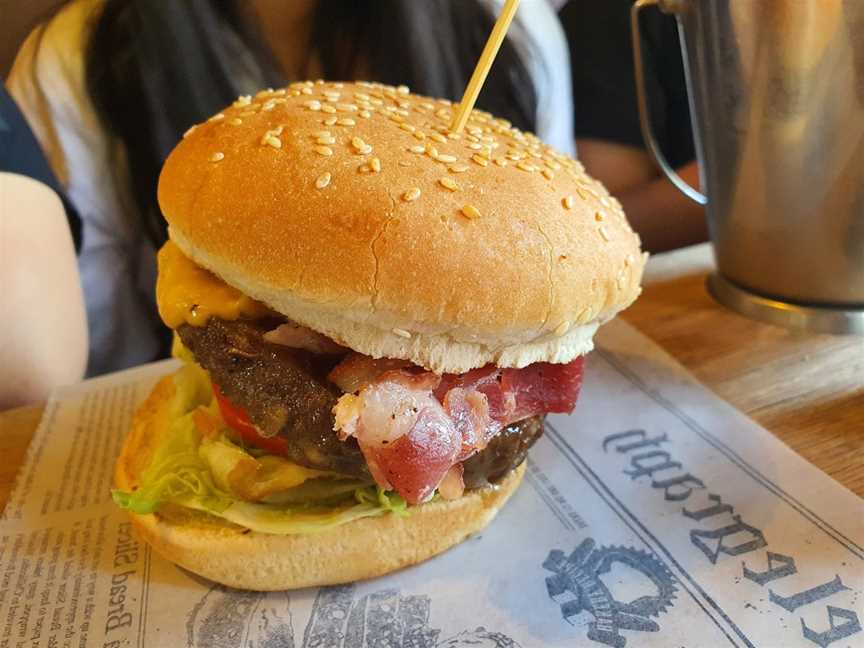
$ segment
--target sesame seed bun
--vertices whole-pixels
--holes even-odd
[[[146,515],[129,514],[137,531],[163,557],[195,573],[227,586],[260,591],[271,591],[345,583],[380,576],[423,561],[450,548],[488,525],[522,481],[524,464],[510,473],[497,487],[472,491],[454,501],[437,501],[412,508],[407,518],[389,514],[379,517],[361,519],[320,533],[303,535],[276,535],[253,532],[210,516],[174,509]],[[115,483],[120,490],[131,491],[139,484],[140,475],[149,463],[154,449],[169,431],[174,384],[168,375],[161,380],[138,411],[115,468]]]
[[[369,356],[403,358],[437,372],[463,372],[490,362],[518,368],[537,361],[566,362],[590,350],[595,329],[637,298],[644,262],[637,235],[631,230],[617,201],[576,162],[485,113],[475,110],[461,135],[447,134],[453,111],[451,104],[373,83],[303,83],[245,98],[191,131],[169,156],[159,181],[159,201],[172,238],[189,257],[237,288],[297,321]]]

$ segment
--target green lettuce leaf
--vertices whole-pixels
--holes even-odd
[[[200,406],[217,411],[208,376],[199,366],[189,363],[179,370],[174,379],[176,390],[173,403],[171,431],[161,445],[155,449],[150,466],[143,472],[139,488],[132,492],[112,491],[112,497],[117,506],[138,514],[152,514],[168,503],[207,513],[258,532],[278,534],[315,533],[362,518],[388,514],[407,515],[407,503],[398,495],[357,480],[326,477],[317,477],[257,502],[245,501],[230,491],[225,474],[245,455],[260,460],[260,453],[252,454],[226,437],[214,441],[203,440],[193,421],[193,411]],[[175,355],[182,355],[183,349],[175,349]]]

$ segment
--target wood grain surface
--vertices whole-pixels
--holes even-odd
[[[713,267],[709,246],[703,245],[657,256],[649,262],[643,295],[622,317],[660,344],[701,382],[761,424],[797,452],[858,495],[864,497],[864,337],[803,334],[748,320],[716,304],[706,292],[704,280]],[[28,407],[0,413],[0,510],[4,509],[15,478],[41,414],[41,407]]]

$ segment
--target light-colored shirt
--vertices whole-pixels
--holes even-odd
[[[52,167],[82,219],[83,241],[79,261],[87,311],[90,344],[88,374],[93,375],[139,364],[153,359],[158,354],[162,327],[155,306],[156,251],[139,227],[122,144],[106,132],[88,95],[85,79],[85,57],[90,27],[102,7],[102,0],[76,0],[66,5],[44,29],[33,32],[20,49],[7,83],[45,151]],[[523,0],[510,34],[533,79],[538,102],[536,135],[562,152],[573,154],[572,105],[568,50],[560,24],[546,0]],[[483,0],[497,16],[503,0]]]

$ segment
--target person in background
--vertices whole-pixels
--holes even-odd
[[[76,262],[75,250],[80,241],[80,221],[71,206],[65,206],[58,194],[59,187],[33,135],[4,86],[0,85],[0,290],[2,309],[3,332],[0,336],[0,410],[43,400],[55,386],[80,380],[84,372],[87,349],[87,331],[83,299]]]
[[[630,9],[634,0],[569,0],[559,13],[570,47],[573,93],[576,101],[574,126],[579,157],[589,173],[603,182],[621,202],[630,222],[641,237],[645,250],[658,252],[704,241],[707,237],[704,209],[679,192],[660,172],[647,151],[641,134],[635,82],[632,44],[630,32]],[[683,66],[675,19],[658,11],[647,11],[642,22],[648,99],[655,133],[664,154],[682,178],[694,187],[699,187],[699,176],[692,135]]]
[[[154,2],[150,0],[74,0],[30,36],[20,50],[7,83],[29,120],[82,218],[85,237],[80,259],[91,337],[88,373],[96,374],[152,360],[168,353],[168,338],[155,309],[155,252],[166,239],[166,227],[156,202],[157,179],[162,162],[186,129],[216,113],[240,95],[306,78],[363,79],[410,86],[413,91],[458,101],[483,48],[502,0],[283,0]],[[569,153],[573,151],[572,112],[566,42],[557,17],[545,0],[525,0],[477,104]]]

